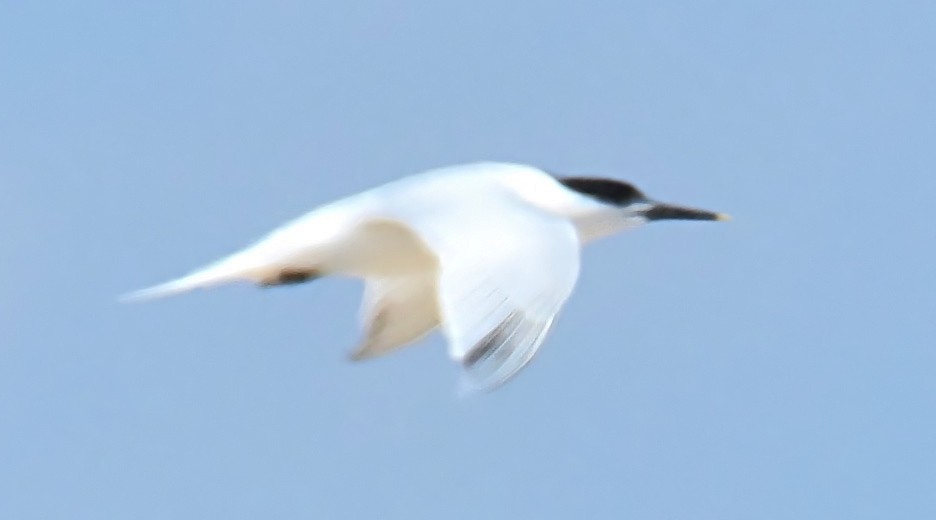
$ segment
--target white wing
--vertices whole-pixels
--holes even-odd
[[[579,244],[574,226],[564,219],[547,214],[500,193],[469,193],[457,198],[474,202],[452,204],[428,218],[424,215],[409,215],[406,221],[426,242],[439,258],[439,304],[443,330],[449,341],[451,356],[463,364],[469,389],[490,390],[506,382],[529,362],[541,344],[561,307],[573,289],[579,271]]]
[[[360,319],[365,335],[361,342],[351,354],[352,359],[361,360],[383,355],[416,341],[432,331],[439,323],[436,300],[436,287],[435,272],[432,273],[390,277],[375,277],[366,280],[365,290]]]

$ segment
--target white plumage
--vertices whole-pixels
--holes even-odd
[[[375,357],[411,343],[440,327],[448,340],[451,357],[463,365],[469,389],[492,389],[509,380],[534,356],[575,284],[579,268],[580,244],[650,220],[678,218],[704,220],[724,220],[721,214],[661,204],[651,200],[625,182],[587,178],[558,178],[530,166],[498,163],[480,163],[436,170],[397,181],[318,208],[274,231],[250,247],[184,277],[128,295],[129,299],[154,298],[235,281],[269,285],[289,284],[331,274],[362,278],[366,282],[361,314],[364,337],[352,356],[355,360]]]

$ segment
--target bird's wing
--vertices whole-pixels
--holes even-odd
[[[385,354],[418,340],[434,329],[439,323],[436,301],[436,281],[434,272],[407,276],[378,277],[368,278],[366,282],[360,318],[365,337],[350,356],[355,360],[367,359]]]
[[[579,271],[579,245],[575,229],[569,221],[530,208],[512,198],[492,196],[473,204],[453,204],[427,218],[418,216],[408,219],[407,224],[414,228],[438,257],[440,266],[438,298],[443,330],[449,342],[450,353],[465,369],[467,390],[490,390],[506,382],[529,362],[541,344],[561,307],[573,289]]]

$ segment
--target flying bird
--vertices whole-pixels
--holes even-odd
[[[297,284],[330,275],[363,278],[365,286],[360,316],[364,337],[350,356],[357,361],[385,354],[417,341],[439,327],[447,339],[450,356],[462,366],[467,389],[492,390],[512,378],[533,358],[573,289],[578,275],[581,247],[588,242],[644,223],[665,220],[728,220],[725,214],[658,202],[625,181],[602,178],[556,176],[531,166],[502,163],[478,163],[437,169],[409,177],[324,205],[285,225],[250,246],[187,276],[127,295],[127,299],[149,299],[232,282],[247,282],[267,287]]]

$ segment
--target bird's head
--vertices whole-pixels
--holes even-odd
[[[583,204],[580,214],[575,216],[579,227],[587,239],[597,238],[627,228],[661,220],[683,220],[726,221],[731,218],[726,214],[661,202],[650,198],[630,183],[612,179],[584,177],[562,177],[557,180],[566,188],[575,192],[594,204],[589,209]]]

